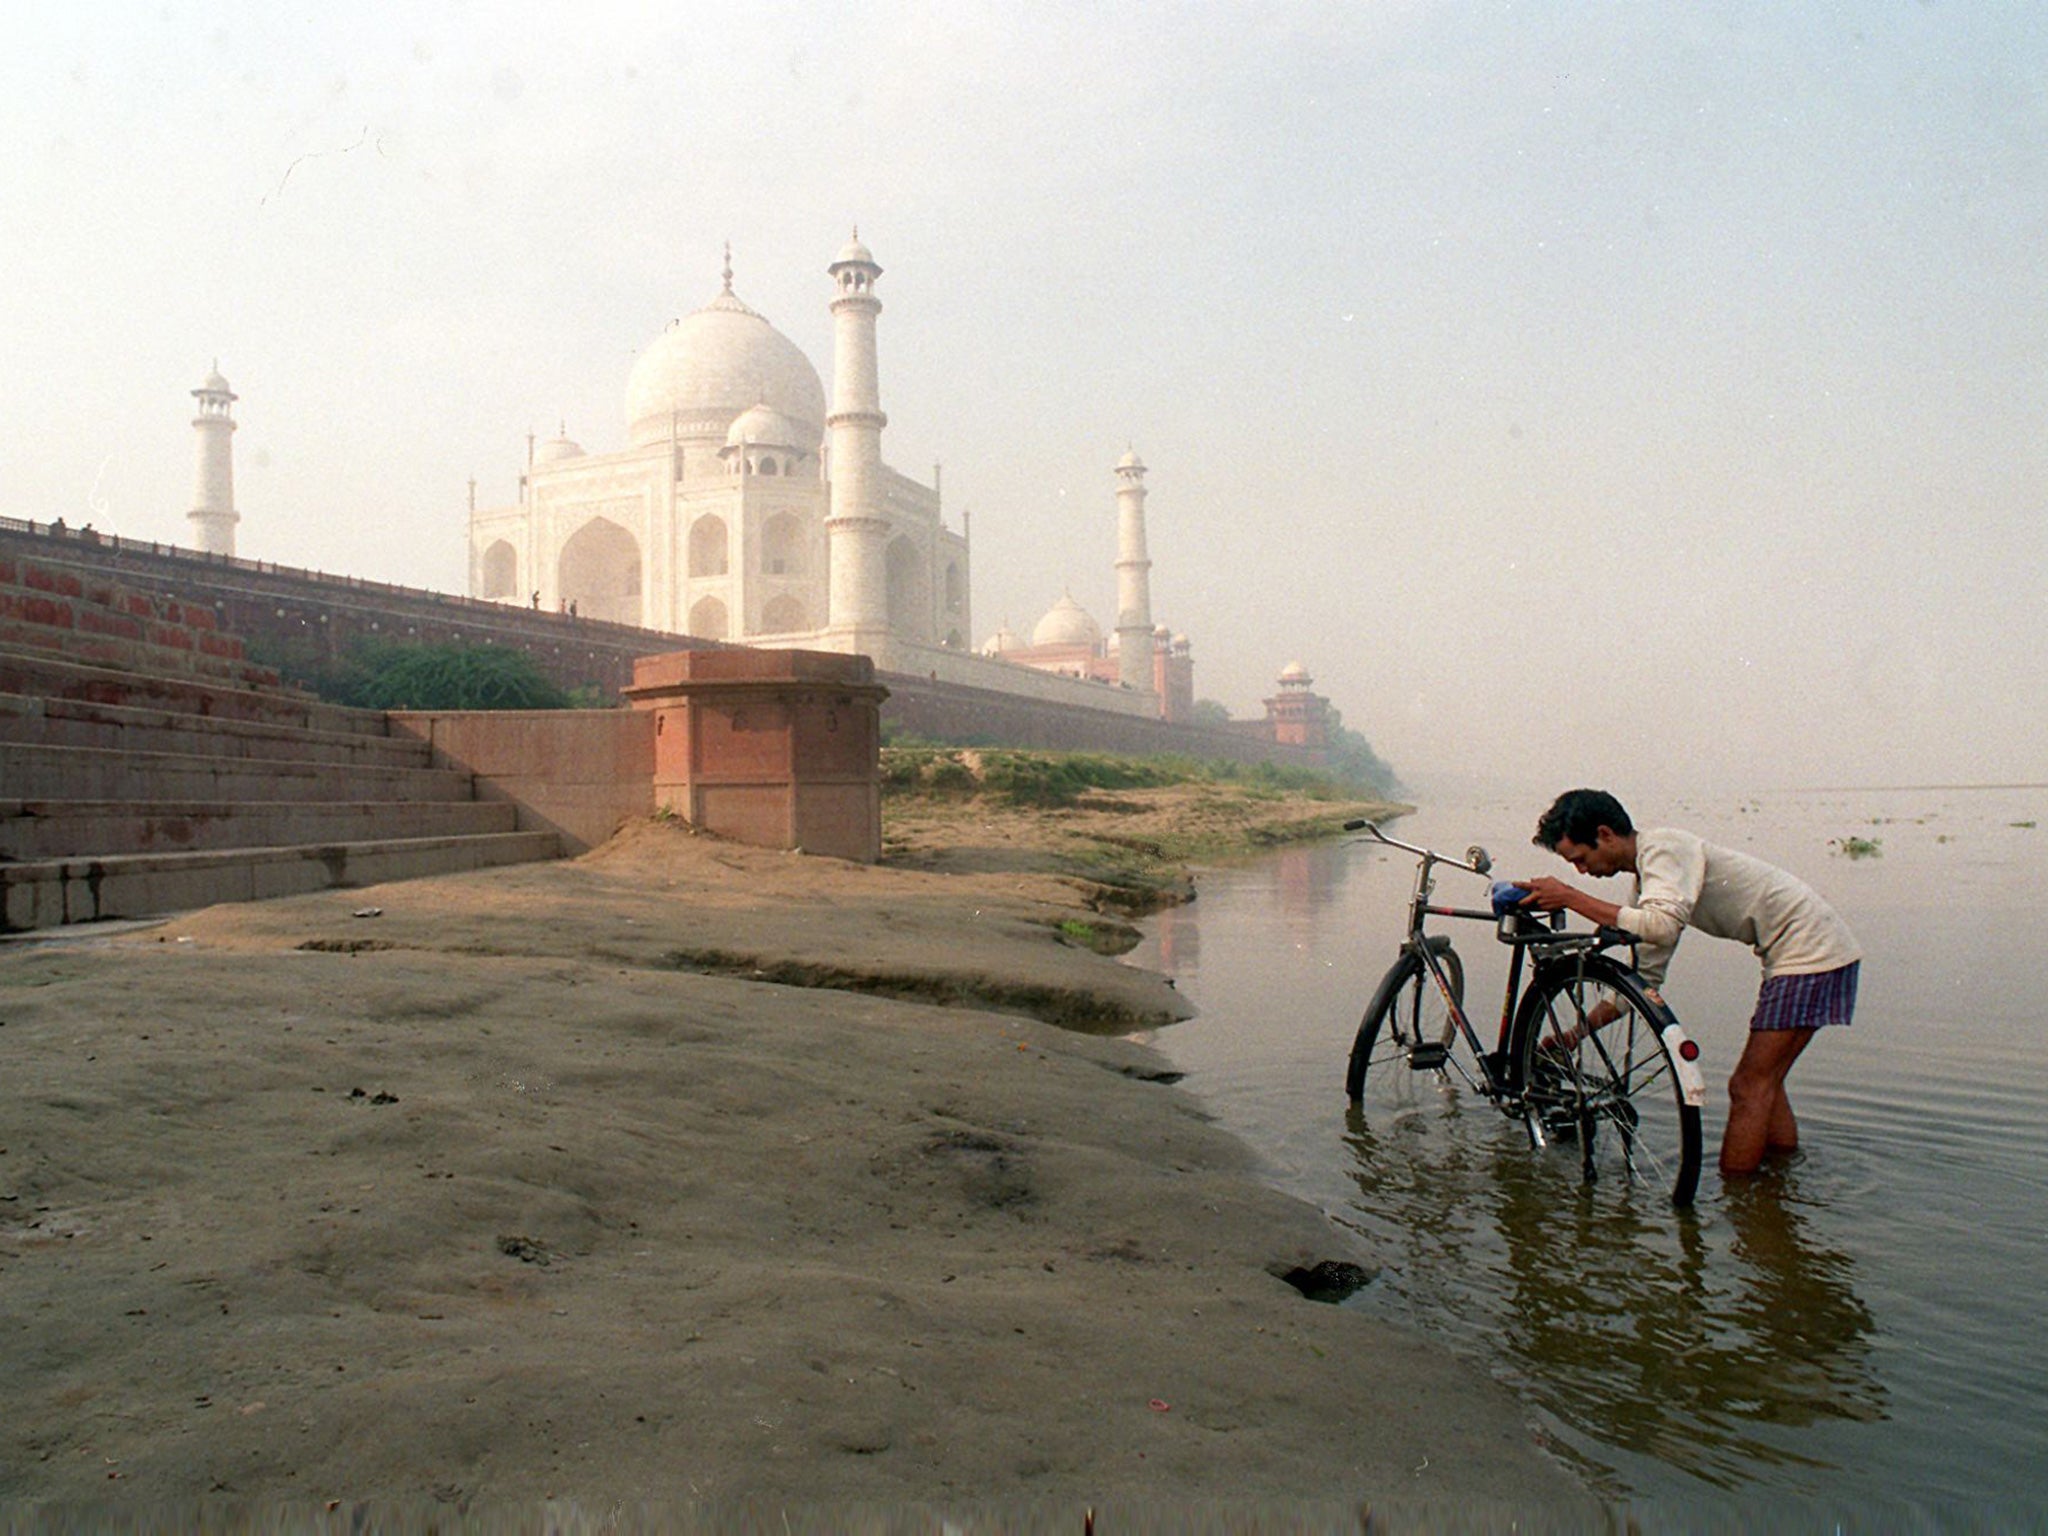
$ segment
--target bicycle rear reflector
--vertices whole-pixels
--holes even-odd
[[[1679,1053],[1682,1058],[1689,1062],[1697,1060],[1700,1053],[1698,1043],[1686,1038],[1679,1047]]]

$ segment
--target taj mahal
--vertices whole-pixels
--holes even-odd
[[[1025,638],[1001,627],[978,647],[972,643],[969,528],[945,525],[939,488],[896,470],[883,459],[877,337],[879,264],[856,232],[826,269],[835,286],[833,379],[829,401],[818,370],[797,346],[735,294],[729,248],[720,292],[706,306],[674,322],[639,355],[625,385],[626,447],[591,453],[565,435],[529,444],[515,503],[482,508],[470,483],[470,595],[715,640],[870,655],[878,668],[1123,713],[1184,721],[1194,699],[1189,641],[1153,621],[1145,527],[1145,466],[1133,450],[1112,468],[1118,609],[1109,631],[1064,596]]]

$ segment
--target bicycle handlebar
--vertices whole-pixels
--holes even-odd
[[[1482,876],[1490,872],[1492,866],[1490,857],[1482,846],[1474,845],[1467,849],[1464,861],[1388,837],[1376,823],[1368,819],[1357,819],[1343,823],[1342,829],[1346,831],[1364,831],[1375,840],[1385,845],[1415,854],[1431,862],[1449,865]]]

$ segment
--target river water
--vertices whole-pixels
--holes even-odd
[[[1356,841],[1290,849],[1241,867],[1201,871],[1197,902],[1155,917],[1130,962],[1171,974],[1200,1014],[1154,1037],[1220,1122],[1260,1153],[1274,1182],[1360,1234],[1382,1268],[1350,1304],[1435,1335],[1484,1364],[1533,1404],[1554,1445],[1599,1485],[1649,1515],[1754,1510],[1946,1525],[2048,1506],[2048,1007],[2034,931],[2048,902],[2048,785],[2028,788],[1818,791],[1671,802],[1655,817],[1795,870],[1838,905],[1866,949],[1856,1024],[1819,1035],[1788,1081],[1803,1148],[1766,1177],[1725,1188],[1712,1166],[1732,1067],[1757,984],[1756,960],[1741,946],[1689,935],[1672,967],[1665,994],[1704,1052],[1708,1168],[1692,1213],[1614,1184],[1584,1189],[1570,1150],[1531,1152],[1524,1131],[1471,1095],[1430,1085],[1392,1113],[1348,1114],[1342,1072],[1360,1011],[1399,942],[1414,865],[1408,856]],[[1483,842],[1502,876],[1572,872],[1528,842],[1541,801],[1427,808],[1389,827],[1393,835],[1453,853]],[[1484,924],[1453,924],[1475,1022],[1490,1036],[1506,974],[1505,952]],[[1454,870],[1440,875],[1439,902],[1483,906],[1484,882]],[[1850,837],[1878,844],[1861,858],[1838,851]],[[1622,882],[1580,882],[1619,898]]]

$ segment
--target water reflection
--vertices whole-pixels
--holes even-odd
[[[1773,1433],[1827,1419],[1884,1418],[1886,1393],[1872,1361],[1873,1316],[1856,1291],[1852,1258],[1817,1239],[1805,1217],[1796,1169],[1733,1189],[1691,1214],[1611,1190],[1589,1196],[1565,1159],[1533,1154],[1522,1136],[1500,1135],[1491,1111],[1449,1095],[1377,1125],[1353,1110],[1345,1134],[1357,1198],[1349,1222],[1403,1255],[1379,1284],[1399,1292],[1403,1310],[1456,1312],[1456,1330],[1484,1344],[1540,1403],[1605,1447],[1643,1455],[1732,1490],[1753,1481],[1759,1466],[1825,1465],[1802,1452],[1799,1437]]]

